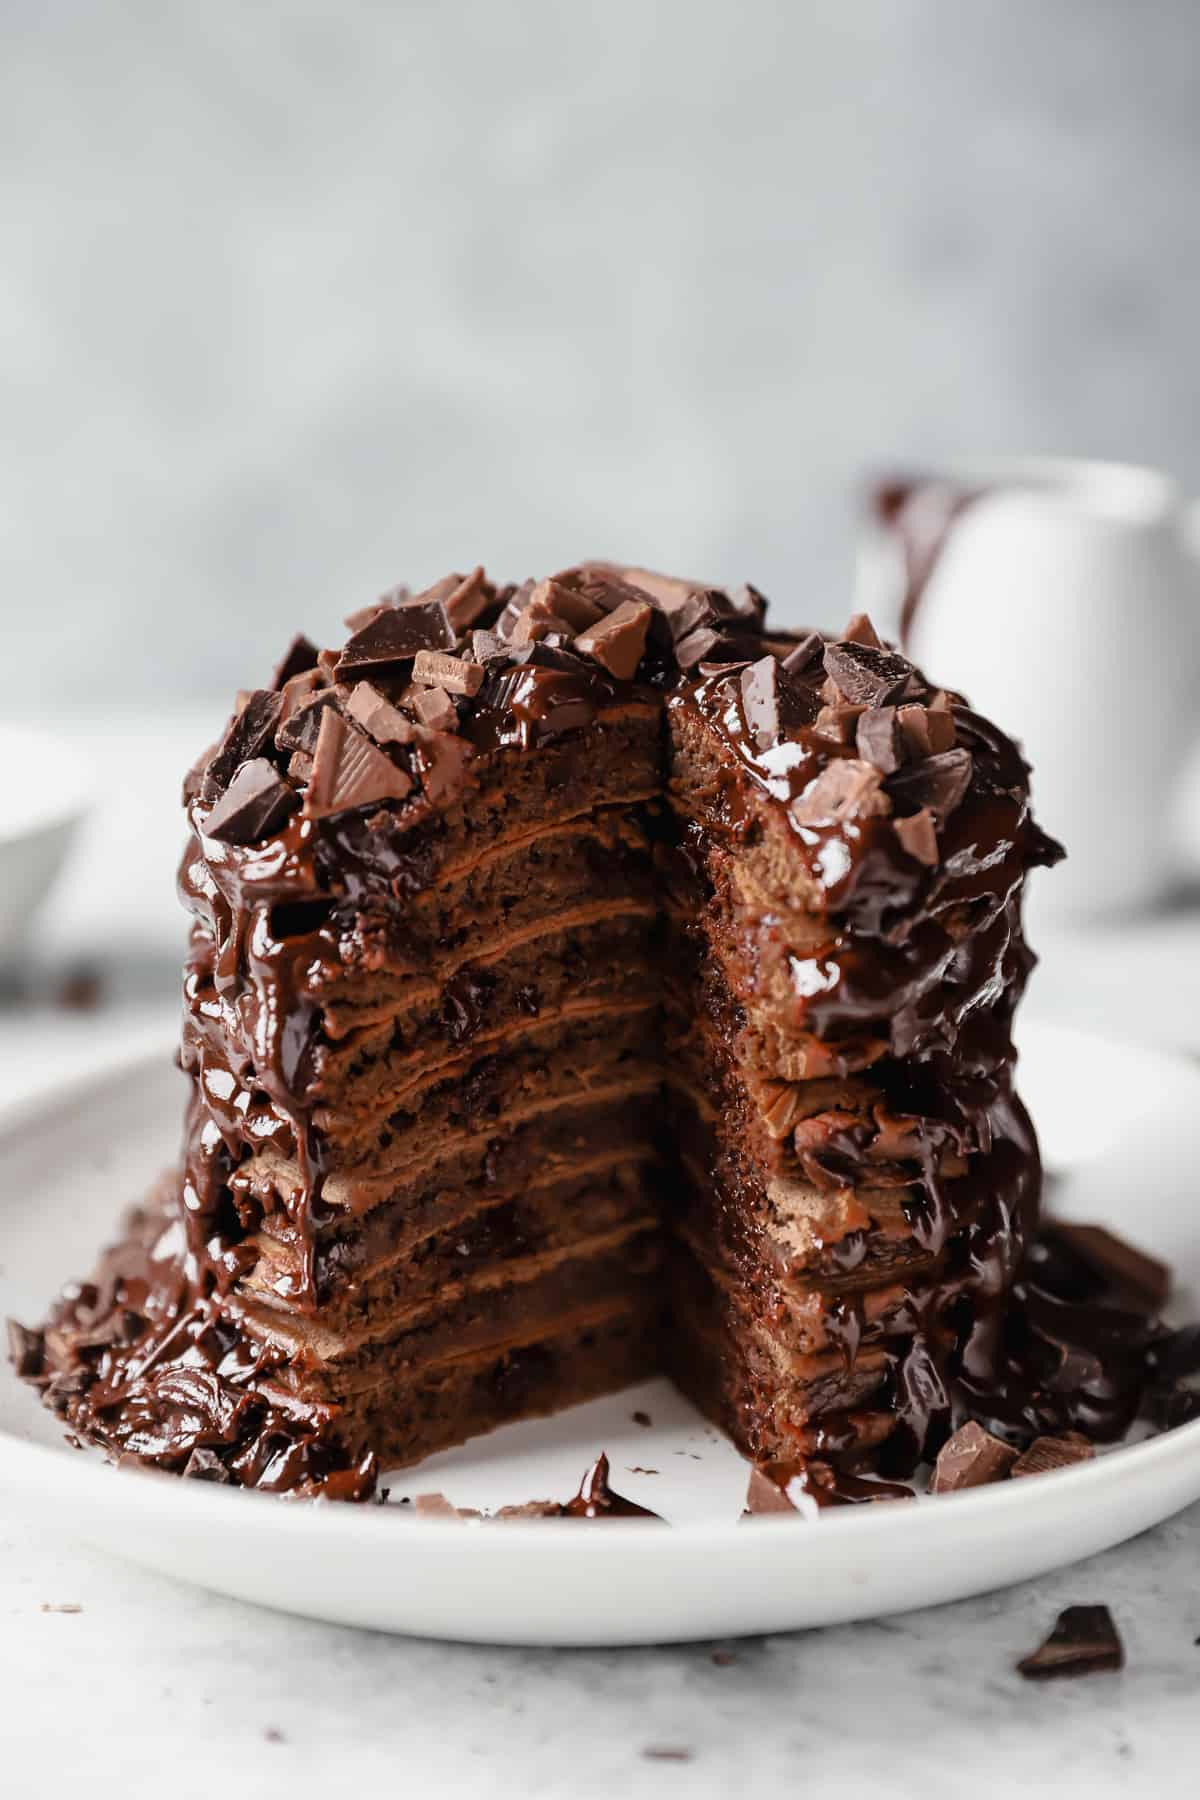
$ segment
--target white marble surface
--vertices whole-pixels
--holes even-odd
[[[868,1625],[730,1644],[613,1652],[504,1651],[389,1639],[262,1612],[129,1569],[5,1512],[0,1507],[0,1792],[56,1796],[85,1780],[102,1800],[169,1792],[207,1798],[229,1780],[241,1796],[368,1787],[440,1796],[720,1795],[749,1780],[850,1797],[873,1790],[931,1800],[1079,1792],[1095,1796],[1182,1792],[1180,1768],[1193,1753],[1200,1663],[1200,1508],[1093,1562],[1001,1595]],[[57,969],[114,942],[129,969],[136,950],[150,957],[142,984],[126,978],[113,1001],[93,1014],[0,1010],[0,1085],[8,1095],[58,1078],[135,1035],[171,1037],[175,1011],[171,966],[181,935],[167,876],[178,844],[175,773],[204,737],[208,717],[143,721],[139,741],[155,753],[129,763],[129,727],[81,725],[110,801],[81,844],[72,882],[53,900],[44,935],[47,991]],[[1129,994],[1158,996],[1138,1013],[1135,1035],[1200,1051],[1200,917],[1191,914],[1129,929],[1042,932],[1045,961],[1033,995],[1042,1010],[1122,1036],[1130,1031]],[[1111,1606],[1127,1645],[1126,1672],[1043,1688],[1020,1681],[1011,1665],[1042,1637],[1063,1605],[1101,1601]],[[116,839],[135,860],[122,911],[113,912],[102,857]],[[654,1749],[689,1753],[687,1761],[647,1756]]]

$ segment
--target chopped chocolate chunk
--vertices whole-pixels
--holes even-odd
[[[827,765],[792,806],[793,817],[800,823],[809,824],[840,822],[855,816],[888,811],[887,797],[881,791],[880,772],[863,762],[848,758],[840,758]]]
[[[764,1468],[755,1465],[750,1473],[744,1507],[744,1516],[759,1516],[785,1513],[796,1514],[799,1510],[787,1494],[786,1483],[779,1482]]]
[[[927,807],[909,816],[895,819],[894,824],[895,833],[904,851],[916,860],[929,867],[936,866],[939,859],[939,849],[934,818]]]
[[[953,717],[949,710],[937,710],[933,704],[927,707],[913,702],[900,708],[898,714],[900,729],[909,757],[916,760],[946,751],[954,747],[956,740],[956,731]]]
[[[1016,1459],[1016,1451],[989,1433],[975,1421],[968,1421],[948,1440],[939,1453],[930,1483],[930,1492],[944,1493],[993,1483],[1006,1477]]]
[[[576,1496],[562,1507],[562,1516],[577,1519],[641,1518],[657,1519],[658,1515],[614,1492],[609,1483],[610,1466],[607,1456],[602,1453],[586,1473]]]
[[[9,1359],[18,1377],[26,1380],[42,1375],[44,1363],[44,1338],[42,1333],[28,1329],[14,1319],[7,1318],[6,1329]]]
[[[824,647],[824,640],[818,632],[810,631],[802,637],[783,659],[783,667],[790,674],[798,675],[814,667],[823,655]]]
[[[202,826],[204,837],[243,846],[254,843],[278,831],[298,804],[294,791],[268,760],[257,758],[242,765]]]
[[[902,746],[896,708],[890,707],[865,709],[858,718],[856,729],[856,746],[860,758],[885,774],[893,773],[901,766]]]
[[[746,667],[740,677],[742,706],[747,726],[752,733],[758,750],[763,751],[778,742],[787,696],[783,689],[788,677],[782,674],[779,662],[769,654]]]
[[[814,731],[829,742],[846,747],[856,743],[858,719],[867,711],[863,706],[841,703],[833,706],[827,704],[820,707],[814,723]]]
[[[470,656],[474,661],[485,667],[493,661],[507,660],[507,650],[500,638],[490,631],[475,630],[471,633]]]
[[[870,706],[884,706],[907,694],[915,675],[914,667],[899,654],[874,648],[871,644],[842,641],[826,645],[824,652],[824,666],[827,673],[845,699]]]
[[[675,643],[675,657],[680,669],[685,670],[695,666],[708,657],[723,641],[719,632],[706,626],[693,630]]]
[[[393,743],[406,744],[413,740],[416,730],[414,723],[370,683],[363,681],[354,685],[346,703],[346,712],[379,744]]]
[[[574,643],[579,652],[590,656],[618,679],[629,680],[634,677],[644,651],[652,610],[647,602],[623,601],[617,608],[577,637]]]
[[[1105,1605],[1070,1606],[1060,1613],[1050,1636],[1033,1652],[1021,1659],[1015,1667],[1025,1679],[1041,1679],[1120,1670],[1124,1664],[1123,1646],[1110,1611]]]
[[[1043,1436],[1036,1438],[1011,1466],[1011,1477],[1017,1478],[1055,1471],[1092,1459],[1095,1455],[1094,1445],[1080,1433],[1070,1432],[1060,1437]]]
[[[513,624],[509,641],[515,646],[524,646],[554,636],[570,641],[575,634],[565,619],[545,611],[536,611],[531,604],[525,607]]]
[[[946,819],[963,800],[970,784],[973,768],[973,760],[970,752],[962,747],[932,755],[920,762],[903,767],[889,780],[889,791],[898,799],[917,808],[927,807],[940,822]]]
[[[356,633],[378,616],[390,604],[398,604],[389,596],[360,607],[345,615],[343,622],[348,632]],[[398,590],[402,592],[407,598],[407,590]]]
[[[867,646],[880,651],[886,648],[876,631],[868,615],[864,613],[854,613],[851,618],[841,638],[844,642]]]
[[[462,633],[475,624],[492,602],[493,594],[481,565],[459,580],[442,597],[450,623],[455,633]]]
[[[275,745],[281,751],[313,753],[317,743],[323,711],[328,707],[337,707],[340,691],[330,686],[316,691],[282,718],[275,735]]]
[[[1152,1313],[1160,1312],[1168,1299],[1171,1283],[1171,1271],[1166,1264],[1101,1226],[1055,1220],[1047,1224],[1047,1235],[1077,1259],[1124,1302]]]
[[[414,662],[412,676],[414,682],[430,686],[438,686],[451,694],[473,695],[477,693],[484,679],[484,671],[480,665],[443,652],[420,651]]]
[[[443,601],[425,600],[418,597],[399,606],[386,608],[349,638],[337,662],[335,672],[339,679],[369,674],[402,673],[421,650],[454,650],[454,635]]]
[[[561,1503],[549,1499],[539,1500],[535,1499],[527,1502],[507,1505],[496,1510],[489,1518],[498,1521],[510,1521],[531,1518],[561,1517],[563,1509]]]
[[[220,1484],[234,1484],[234,1477],[220,1457],[211,1449],[201,1446],[193,1450],[183,1470],[184,1477]]]
[[[213,800],[228,787],[239,767],[266,752],[275,735],[282,707],[282,696],[272,689],[253,691],[232,720],[219,749],[207,766],[201,793],[206,800]]]
[[[439,685],[414,694],[411,702],[413,709],[423,724],[433,730],[444,732],[454,732],[458,725],[458,714],[450,695]]]
[[[577,589],[558,579],[552,577],[536,583],[531,592],[525,610],[525,615],[544,620],[564,623],[572,636],[594,624],[605,616],[606,608],[590,595]]]
[[[282,690],[289,680],[296,676],[314,669],[317,665],[318,649],[304,633],[298,633],[293,638],[275,670],[270,684],[273,689]]]
[[[279,728],[320,690],[329,691],[328,679],[324,671],[316,666],[290,678],[281,688],[281,706]]]
[[[310,779],[314,764],[313,754],[299,750],[292,754],[287,765],[287,773],[290,781],[296,785],[306,785]]]
[[[323,711],[312,773],[303,806],[306,817],[322,817],[370,804],[406,797],[413,787],[410,776],[373,743],[367,735],[329,707]]]

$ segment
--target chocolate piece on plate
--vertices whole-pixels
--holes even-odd
[[[1096,1455],[1094,1445],[1080,1433],[1070,1432],[1060,1437],[1045,1436],[1037,1437],[1012,1465],[1011,1476],[1017,1478],[1052,1472],[1090,1460]]]
[[[1123,1645],[1109,1609],[1103,1605],[1076,1605],[1060,1613],[1052,1632],[1038,1648],[1017,1663],[1017,1671],[1027,1679],[1037,1680],[1119,1670],[1124,1666]]]
[[[931,1493],[945,1493],[985,1485],[1004,1479],[1009,1473],[1016,1459],[1017,1451],[989,1433],[975,1421],[969,1421],[953,1434],[939,1452],[930,1485]]]

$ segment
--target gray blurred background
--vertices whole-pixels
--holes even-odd
[[[98,4],[5,0],[0,15],[0,383],[0,578],[6,647],[25,679],[7,686],[7,707],[207,694],[261,679],[296,621],[329,635],[343,611],[403,577],[420,583],[477,559],[513,577],[604,552],[716,578],[753,577],[791,617],[836,624],[848,608],[855,489],[867,469],[985,452],[1063,452],[1155,460],[1200,490],[1200,364],[1195,354],[1200,266],[1200,8],[1189,0],[826,0],[728,6],[702,0],[443,4]]]

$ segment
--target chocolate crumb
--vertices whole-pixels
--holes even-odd
[[[1122,1669],[1124,1662],[1123,1646],[1109,1609],[1105,1605],[1071,1606],[1060,1613],[1052,1632],[1039,1647],[1016,1664],[1017,1671],[1025,1678],[1036,1680]]]
[[[103,989],[102,978],[96,969],[81,965],[66,974],[59,986],[56,997],[58,1006],[64,1010],[76,1012],[92,1012],[99,1005]]]
[[[42,1374],[44,1365],[44,1338],[41,1332],[29,1330],[13,1318],[7,1318],[6,1327],[9,1359],[18,1377],[25,1379],[35,1378]]]
[[[648,1428],[652,1426],[652,1418],[648,1413],[639,1409],[634,1411],[631,1416],[633,1421],[640,1426]]]
[[[1080,1433],[1071,1432],[1059,1437],[1044,1436],[1036,1438],[1011,1467],[1011,1477],[1017,1478],[1051,1472],[1093,1459],[1095,1455],[1094,1445]]]
[[[265,1729],[263,1734],[265,1741],[276,1744],[287,1742],[283,1732],[274,1726],[270,1726]]]
[[[84,1609],[80,1603],[41,1603],[39,1610],[45,1614],[66,1614],[70,1615],[81,1614]]]
[[[719,1648],[711,1653],[711,1660],[716,1666],[725,1667],[734,1665],[737,1661],[737,1657],[733,1652]]]
[[[694,1759],[692,1749],[680,1746],[664,1746],[648,1746],[643,1748],[640,1753],[643,1759],[658,1761],[688,1762]]]

